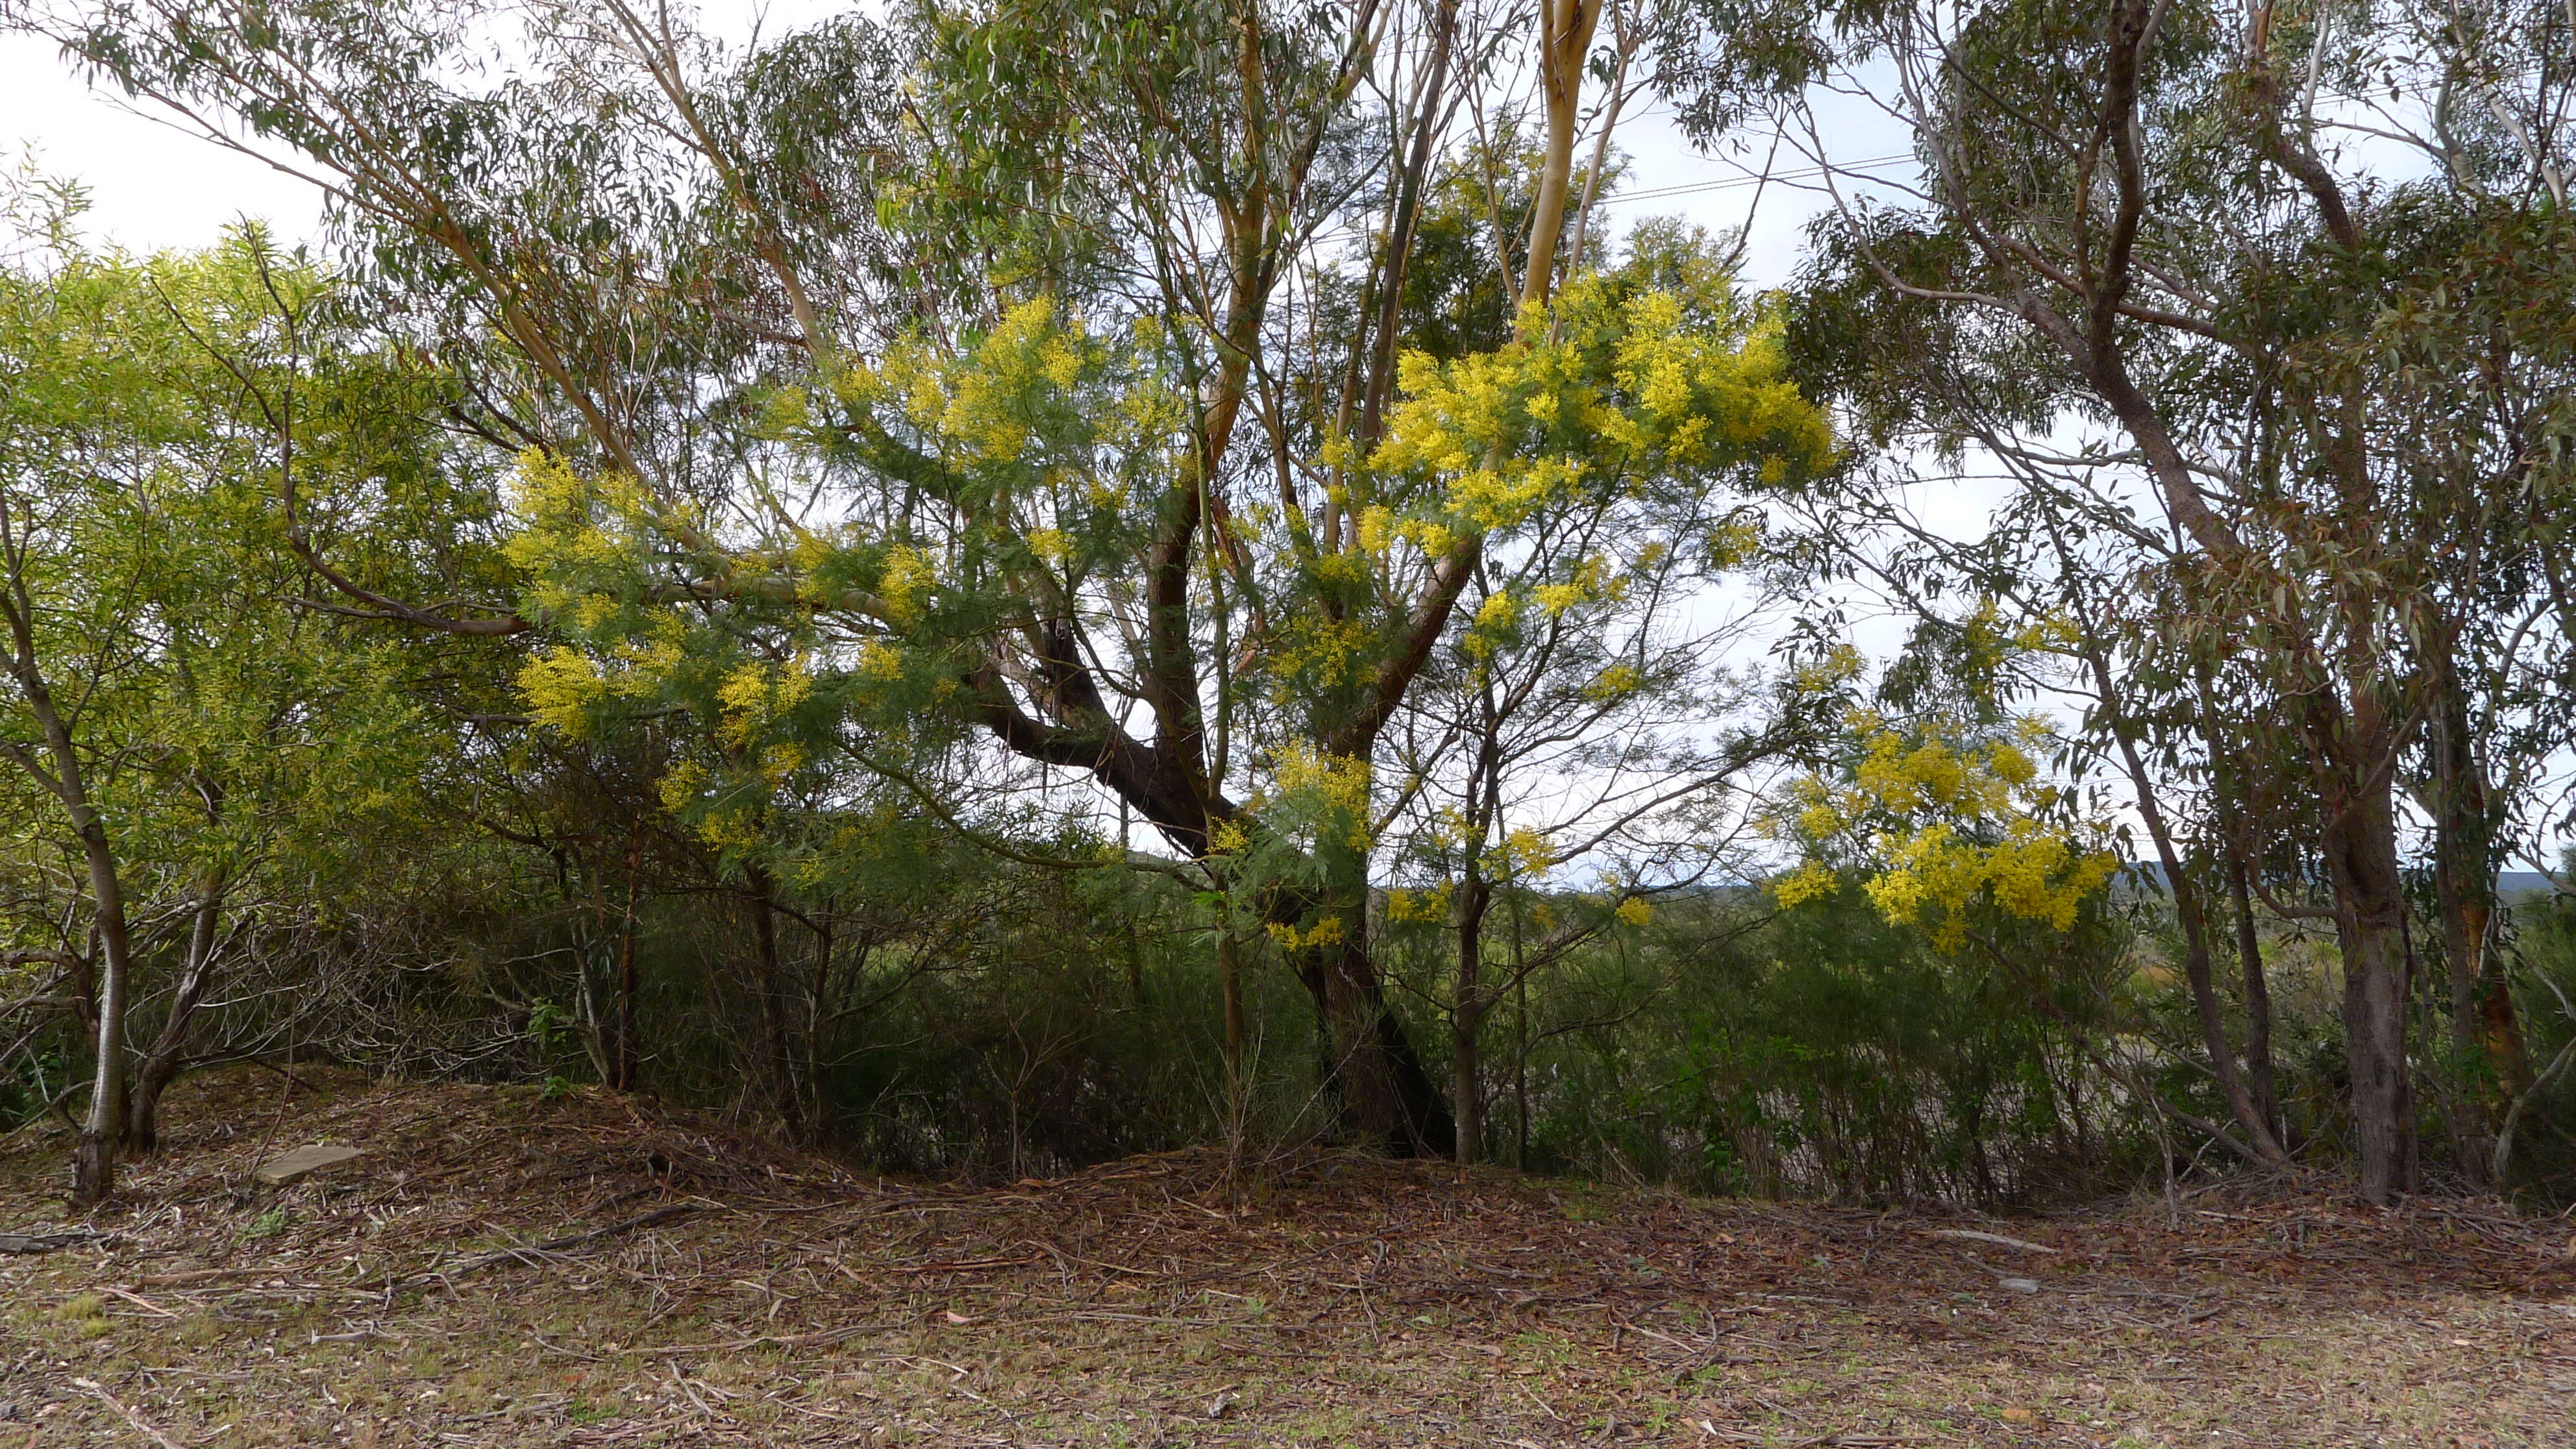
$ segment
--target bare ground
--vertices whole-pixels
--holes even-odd
[[[637,1101],[478,1087],[374,1084],[308,1073],[309,1091],[254,1072],[190,1081],[173,1093],[169,1150],[128,1170],[113,1208],[86,1222],[63,1217],[61,1135],[0,1145],[0,1234],[87,1227],[106,1238],[42,1255],[0,1256],[0,1446],[437,1445],[1568,1445],[1577,1444],[2576,1445],[2576,1226],[2453,1201],[2382,1213],[2317,1192],[2217,1193],[2076,1215],[2004,1221],[1719,1201],[1309,1152],[1232,1170],[1214,1153],[1144,1158],[1005,1190],[875,1181]],[[365,1148],[361,1161],[281,1190],[254,1183],[262,1156],[320,1141]],[[2051,1246],[2054,1253],[1944,1234],[1964,1230]]]

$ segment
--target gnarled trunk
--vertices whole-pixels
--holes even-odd
[[[214,975],[216,949],[224,898],[224,883],[220,871],[201,884],[198,903],[193,913],[182,973],[160,1030],[139,1064],[128,1104],[126,1136],[130,1151],[146,1155],[158,1151],[157,1109],[164,1090],[178,1077],[189,1027]]]
[[[1327,1052],[1324,1088],[1334,1099],[1343,1136],[1397,1156],[1451,1156],[1458,1141],[1449,1108],[1384,994],[1369,946],[1367,857],[1361,851],[1326,848],[1328,886],[1310,892],[1276,892],[1268,903],[1270,920],[1296,931],[1301,944],[1291,953],[1300,977],[1315,1000]]]

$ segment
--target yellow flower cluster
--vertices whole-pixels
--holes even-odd
[[[506,558],[532,580],[530,604],[537,613],[566,617],[580,628],[596,628],[615,608],[615,601],[595,589],[599,580],[630,575],[641,552],[640,540],[657,519],[655,500],[630,476],[614,473],[586,479],[558,454],[530,447],[519,455],[508,487],[509,505],[519,527],[503,546]]]
[[[1644,676],[1636,667],[1626,662],[1618,662],[1607,666],[1585,686],[1583,692],[1586,698],[1603,703],[1612,702],[1634,692],[1644,684]]]
[[[1392,889],[1388,891],[1388,915],[1393,921],[1415,923],[1445,922],[1450,916],[1452,885],[1445,883],[1438,886],[1419,890],[1407,889]]]
[[[1284,704],[1296,697],[1299,687],[1334,689],[1357,681],[1368,660],[1372,638],[1365,621],[1348,618],[1337,620],[1319,612],[1303,612],[1280,623],[1267,665],[1274,701]]]
[[[965,459],[982,463],[1017,462],[1030,443],[1037,410],[1071,390],[1093,360],[1096,350],[1077,324],[1058,325],[1052,301],[1040,297],[1013,307],[965,357],[949,357],[917,338],[897,343],[875,368],[854,368],[838,389],[846,401],[894,400],[916,427],[958,449]]]
[[[538,651],[522,666],[514,681],[524,703],[539,722],[570,739],[586,737],[592,709],[613,698],[644,700],[654,695],[687,653],[687,626],[674,611],[658,609],[647,614],[643,639],[622,641],[602,661],[564,644]]]
[[[1269,923],[1266,931],[1282,951],[1291,954],[1340,944],[1346,936],[1342,917],[1328,914],[1304,931],[1289,923]]]
[[[2041,813],[2061,797],[2042,782],[2026,746],[2045,734],[2044,723],[2025,719],[2014,738],[1969,742],[1941,730],[1910,738],[1863,712],[1853,718],[1861,755],[1846,784],[1809,776],[1792,786],[1791,806],[1772,818],[1773,835],[1800,845],[1807,856],[1797,868],[1773,881],[1772,890],[1784,908],[1832,893],[1839,877],[1823,857],[1837,842],[1871,865],[1863,888],[1889,921],[1925,926],[1944,951],[1964,945],[1974,911],[1987,904],[2012,917],[2069,930],[2084,902],[2103,888],[2116,868],[2116,856],[2094,844],[2106,833],[2098,823],[2054,826]]]
[[[1269,802],[1283,802],[1321,822],[1319,831],[1336,833],[1353,850],[1368,850],[1374,841],[1370,825],[1371,768],[1367,758],[1319,754],[1302,743],[1293,743],[1280,754],[1274,766]]]
[[[888,548],[879,579],[877,593],[891,621],[899,625],[909,625],[918,621],[926,607],[927,595],[936,582],[936,573],[929,556],[923,551],[910,545],[898,544]]]
[[[813,678],[806,660],[801,658],[781,663],[749,659],[728,672],[718,687],[717,698],[722,720],[716,733],[728,744],[740,746],[802,702],[810,692]]]
[[[1403,394],[1366,469],[1379,478],[1436,482],[1436,491],[1409,520],[1362,513],[1362,546],[1377,552],[1407,536],[1431,554],[1458,532],[1489,533],[1515,529],[1552,501],[1586,490],[1630,486],[1642,478],[1742,468],[1773,484],[1830,464],[1834,450],[1826,417],[1787,379],[1776,314],[1716,329],[1693,322],[1677,297],[1659,291],[1622,298],[1611,282],[1596,277],[1572,283],[1561,293],[1550,325],[1523,328],[1521,338],[1495,351],[1439,362],[1417,352],[1402,359],[1398,376]]]
[[[1542,874],[1559,861],[1560,856],[1546,834],[1531,827],[1524,826],[1511,829],[1505,836],[1497,866],[1517,878],[1525,880]]]

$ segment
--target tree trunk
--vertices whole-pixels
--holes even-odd
[[[1238,944],[1231,925],[1221,914],[1216,944],[1222,1012],[1223,1048],[1228,1079],[1230,1100],[1240,1094],[1244,1084],[1246,1029]]]
[[[2433,723],[2435,847],[2435,878],[2441,913],[2455,1056],[2459,1070],[2480,1072],[2487,1078],[2467,1100],[2480,1138],[2477,1157],[2492,1151],[2492,1127],[2498,1113],[2532,1081],[2532,1070],[2506,980],[2488,950],[2493,924],[2496,867],[2491,806],[2485,773],[2475,753],[2466,698],[2446,657],[2440,682],[2443,697]],[[2472,1167],[2473,1181],[2483,1175]]]
[[[788,1037],[773,899],[774,883],[764,868],[753,865],[745,870],[749,888],[745,898],[754,935],[756,972],[755,993],[758,998],[764,1049],[771,1080],[771,1092],[784,1128],[791,1140],[806,1141],[804,1105]]]
[[[2215,990],[2206,896],[2187,866],[2137,742],[2135,726],[2120,705],[2121,698],[2105,652],[2097,640],[2087,639],[2083,652],[2116,739],[2138,809],[2155,848],[2184,938],[2185,971],[2212,1072],[2254,1155],[2266,1163],[2285,1163],[2286,1154],[2240,1073]]]
[[[2411,1188],[2408,1143],[2413,1117],[2406,1044],[2407,982],[2405,935],[2406,907],[2395,842],[2393,806],[2386,785],[2344,799],[2326,798],[2328,819],[2321,843],[2333,890],[2345,979],[2343,1011],[2360,1190],[2367,1200],[2382,1205]]]
[[[1581,87],[1592,39],[1601,11],[1601,0],[1540,0],[1537,18],[1540,29],[1541,98],[1547,129],[1532,216],[1528,253],[1519,301],[1522,306],[1543,305],[1549,300],[1569,193]]]
[[[639,986],[637,959],[637,909],[640,880],[640,818],[631,830],[627,862],[627,892],[620,934],[616,1044],[612,1089],[628,1093],[634,1088],[639,1051],[637,1013]]]
[[[177,1077],[189,1025],[214,975],[214,953],[223,904],[223,882],[219,873],[204,883],[193,916],[182,975],[161,1028],[139,1066],[128,1106],[127,1145],[135,1154],[150,1154],[158,1151],[157,1106],[164,1090]]]
[[[1457,976],[1453,1012],[1455,1083],[1452,1094],[1456,1113],[1456,1160],[1462,1167],[1482,1160],[1484,1153],[1484,1098],[1481,1074],[1481,1032],[1489,1006],[1481,977],[1483,924],[1490,906],[1491,889],[1471,856],[1466,877],[1459,887],[1457,932]]]
[[[1396,1156],[1452,1156],[1457,1138],[1448,1107],[1384,995],[1369,948],[1367,856],[1364,851],[1328,844],[1323,850],[1330,885],[1318,893],[1281,893],[1273,909],[1303,904],[1305,943],[1298,950],[1300,975],[1315,999],[1326,1042],[1325,1087],[1337,1098],[1343,1131],[1350,1139]]]
[[[1448,1107],[1383,993],[1365,940],[1343,942],[1327,952],[1323,1006],[1332,1045],[1334,1085],[1342,1098],[1346,1123],[1357,1139],[1398,1157],[1450,1157],[1456,1150],[1456,1132]]]
[[[2250,886],[2250,868],[2241,850],[2230,845],[2230,872],[2237,941],[2246,997],[2247,1025],[2245,1053],[2248,1087],[2258,1111],[2286,1152],[2290,1146],[2277,1097],[2271,1041],[2272,1015],[2267,973],[2262,957]]]
[[[129,941],[119,869],[103,827],[83,802],[77,813],[85,818],[80,829],[96,913],[101,962],[94,1075],[89,1109],[75,1146],[72,1203],[83,1210],[101,1204],[113,1189],[115,1159],[126,1115],[126,1000],[130,976]]]
[[[112,1190],[115,1158],[126,1121],[126,1002],[130,979],[129,933],[119,867],[104,824],[91,802],[84,759],[57,709],[38,659],[33,624],[35,611],[15,552],[10,553],[11,575],[0,595],[0,616],[5,616],[13,646],[7,665],[42,735],[44,759],[40,761],[30,747],[14,742],[0,744],[0,749],[58,799],[81,845],[91,889],[99,970],[96,994],[95,1069],[88,1112],[75,1146],[72,1204],[84,1209],[100,1205]]]

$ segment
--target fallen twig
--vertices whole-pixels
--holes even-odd
[[[828,1346],[866,1333],[884,1331],[905,1326],[899,1323],[868,1323],[803,1334],[756,1336],[734,1340],[625,1350],[627,1354],[639,1358],[660,1358],[692,1356],[701,1354],[742,1352],[761,1347]]]
[[[74,1386],[101,1400],[122,1415],[134,1429],[165,1449],[183,1449],[182,1445],[152,1425],[135,1410],[116,1398],[96,1381],[75,1376],[71,1381]]]
[[[181,1316],[145,1298],[137,1293],[118,1287],[102,1285],[102,1291],[141,1307],[159,1316],[176,1321]]]
[[[504,1261],[528,1261],[533,1254],[556,1253],[604,1238],[619,1235],[702,1211],[697,1203],[675,1205],[607,1226],[534,1244],[503,1249],[475,1256],[424,1277],[446,1277],[473,1272]]]

